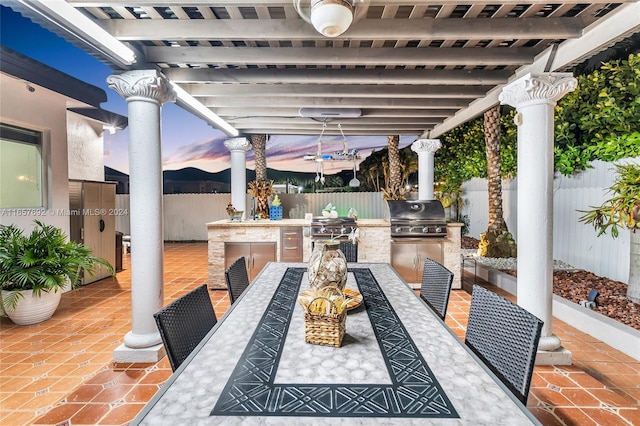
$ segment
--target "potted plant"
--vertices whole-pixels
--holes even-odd
[[[283,217],[283,208],[281,204],[281,200],[279,198],[278,194],[276,194],[273,199],[269,211],[270,219],[273,220],[281,220]]]
[[[2,306],[5,312],[13,322],[19,325],[35,324],[51,317],[57,308],[60,301],[62,290],[67,286],[75,287],[79,282],[83,269],[92,274],[96,265],[103,265],[113,276],[114,270],[111,264],[106,260],[92,255],[90,249],[81,244],[68,240],[62,230],[36,220],[34,229],[28,235],[14,225],[0,225],[0,283]]]

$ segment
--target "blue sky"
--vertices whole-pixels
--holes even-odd
[[[125,100],[106,86],[106,78],[113,73],[110,67],[54,34],[25,18],[7,7],[0,6],[0,39],[3,45],[79,79],[106,90],[108,101],[100,106],[104,109],[127,116],[127,106]],[[205,122],[172,103],[166,103],[162,109],[162,141],[163,169],[175,170],[185,167],[196,167],[213,172],[228,168],[230,155],[223,143],[227,136],[222,132],[211,127]],[[317,136],[293,136],[271,135],[266,147],[267,167],[283,170],[315,172],[315,163],[301,160],[304,153],[316,151]],[[126,129],[111,135],[105,132],[105,165],[127,173],[129,169],[128,160],[127,133]],[[374,137],[348,137],[349,148],[357,148],[364,159],[372,150],[386,146],[386,136]],[[349,162],[334,161],[325,164],[325,173],[329,174],[344,169],[349,169],[354,166]],[[327,153],[343,149],[340,138],[336,138],[335,147],[331,142],[322,147]],[[416,137],[402,137],[401,142],[402,148],[414,141]],[[247,154],[248,168],[253,168],[253,156],[251,150]]]

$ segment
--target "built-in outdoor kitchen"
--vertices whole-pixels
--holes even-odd
[[[455,274],[453,288],[460,288],[460,253],[461,223],[446,223],[442,206],[437,200],[424,201],[395,201],[390,203],[389,218],[372,219],[343,216],[331,218],[318,215],[307,215],[307,219],[255,220],[237,220],[225,219],[207,223],[208,239],[209,288],[225,289],[224,270],[238,257],[245,256],[251,280],[269,261],[308,262],[316,241],[339,236],[349,260],[367,263],[390,263],[402,278],[415,288],[419,287],[422,275],[422,266],[426,256],[443,264]],[[357,236],[354,248],[346,236],[353,233]]]

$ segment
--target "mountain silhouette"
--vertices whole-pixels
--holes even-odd
[[[187,182],[202,181],[207,182],[207,181],[231,184],[231,170],[227,169],[217,172],[209,172],[193,167],[188,167],[177,170],[167,170],[163,171],[163,175],[164,181],[183,181]],[[315,177],[315,173],[285,171],[267,168],[267,178],[276,182],[296,181],[301,182],[313,181]],[[119,181],[128,180],[128,175],[105,165],[105,179]],[[255,180],[255,171],[250,169],[246,169],[247,182]]]

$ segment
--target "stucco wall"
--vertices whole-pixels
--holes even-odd
[[[67,112],[68,161],[69,179],[74,179],[100,181],[104,181],[104,164],[103,131],[102,124],[85,118],[72,112]]]
[[[61,228],[69,234],[69,218],[64,212],[69,209],[67,141],[67,103],[68,99],[56,93],[35,85],[35,91],[29,91],[25,82],[0,73],[0,119],[5,123],[43,132],[43,154],[44,162],[48,165],[44,171],[46,185],[45,198],[46,215],[42,210],[39,215],[28,211],[20,212],[9,211],[0,216],[0,224],[7,224],[13,223],[28,230],[32,227],[34,218]],[[25,215],[21,213],[32,213]]]

